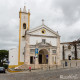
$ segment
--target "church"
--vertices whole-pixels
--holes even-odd
[[[34,67],[38,68],[42,65],[45,65],[43,66],[48,65],[50,66],[55,65],[61,65],[60,56],[60,35],[58,33],[51,29],[47,26],[44,24],[44,20],[42,18],[42,24],[39,26],[32,29],[30,27],[30,11],[28,10],[27,12],[26,7],[25,5],[23,9],[24,10],[20,9],[19,14],[19,24],[20,22],[19,27],[19,44],[18,48],[14,49],[10,49],[9,52],[9,68],[22,68],[24,66],[32,66],[30,67],[36,66]]]

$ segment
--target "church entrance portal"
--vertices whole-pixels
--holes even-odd
[[[42,64],[42,54],[39,54],[39,64]]]
[[[43,49],[39,51],[39,56],[38,54],[39,57],[38,58],[39,64],[48,64],[48,51],[45,49]]]

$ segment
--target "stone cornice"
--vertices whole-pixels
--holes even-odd
[[[42,37],[54,38],[57,38],[57,36],[50,36],[42,35],[38,35],[28,34],[31,36]]]
[[[57,49],[57,46],[37,46],[39,48],[45,47],[46,48],[53,48]],[[36,48],[36,46],[37,45],[30,45],[30,48]]]
[[[27,14],[29,13],[23,12],[18,12],[21,13]]]
[[[27,32],[28,34],[32,34],[34,32],[43,28],[54,34],[58,37],[60,37],[58,33],[51,29],[45,25],[42,25],[38,27],[32,29]]]

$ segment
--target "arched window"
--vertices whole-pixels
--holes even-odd
[[[26,24],[24,22],[23,27],[23,29],[26,29]]]

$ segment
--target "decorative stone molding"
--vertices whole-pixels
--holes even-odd
[[[60,56],[60,38],[57,38],[57,65],[61,65]]]

